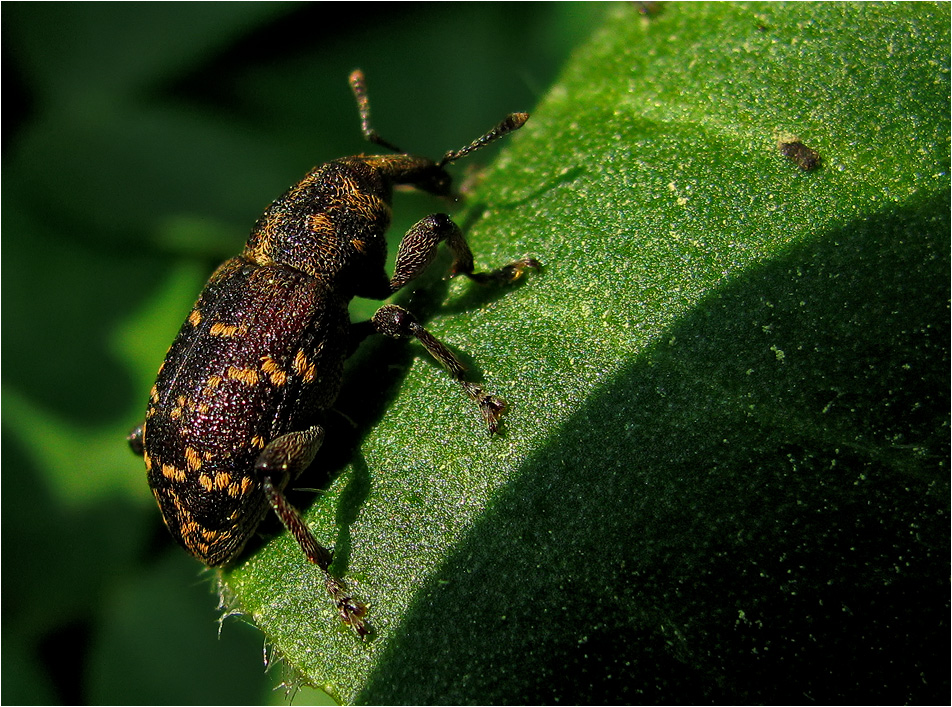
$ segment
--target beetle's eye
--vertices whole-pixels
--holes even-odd
[[[440,172],[435,175],[433,181],[433,187],[432,192],[438,195],[443,196],[449,195],[452,182],[452,177],[446,172],[440,169]]]

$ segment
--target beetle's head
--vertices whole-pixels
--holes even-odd
[[[381,138],[371,125],[369,103],[367,98],[363,72],[358,69],[352,72],[349,78],[350,84],[356,98],[361,119],[361,130],[368,141],[397,153],[389,158],[369,158],[374,168],[382,170],[384,176],[394,184],[411,184],[417,188],[437,196],[447,197],[452,196],[452,179],[445,169],[447,165],[484,147],[522,127],[529,118],[528,113],[511,113],[489,131],[461,149],[448,151],[438,163],[408,154],[392,143]]]

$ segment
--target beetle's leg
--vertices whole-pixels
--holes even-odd
[[[144,422],[131,430],[127,436],[126,439],[132,451],[139,456],[144,456]]]
[[[299,511],[287,501],[282,489],[289,479],[297,477],[312,461],[323,441],[324,431],[320,426],[313,426],[306,430],[285,434],[270,442],[261,453],[256,461],[255,468],[261,479],[262,488],[273,510],[300,546],[307,559],[321,568],[325,574],[325,585],[338,610],[341,620],[363,637],[368,631],[363,619],[367,612],[367,607],[350,596],[346,585],[343,581],[332,576],[328,571],[334,554],[319,543],[306,524]]]
[[[401,242],[397,257],[394,273],[390,281],[391,292],[395,292],[422,273],[435,257],[439,243],[445,241],[455,257],[452,273],[461,274],[479,283],[509,283],[519,278],[525,269],[540,269],[540,264],[534,258],[524,258],[506,265],[496,270],[484,273],[474,272],[473,255],[459,227],[445,214],[436,214],[426,217],[411,227]]]
[[[451,375],[463,388],[469,397],[478,405],[491,435],[497,431],[499,420],[506,409],[506,402],[501,398],[487,393],[477,384],[464,380],[465,367],[447,347],[426,330],[410,312],[396,305],[383,305],[374,315],[371,321],[377,332],[396,338],[415,337],[427,350]]]
[[[255,463],[255,470],[261,480],[264,491],[275,513],[296,540],[309,560],[326,571],[332,560],[332,553],[318,543],[295,508],[288,503],[282,492],[289,480],[297,477],[312,461],[323,441],[324,431],[320,426],[313,426],[306,430],[288,433],[273,440],[262,450]]]

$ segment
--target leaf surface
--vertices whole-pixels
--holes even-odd
[[[237,601],[291,665],[344,702],[401,703],[781,701],[798,694],[817,701],[918,699],[948,676],[935,657],[947,586],[948,532],[949,6],[667,4],[645,16],[628,4],[615,7],[604,27],[582,48],[470,199],[462,221],[482,267],[530,253],[546,267],[509,291],[484,290],[460,280],[434,281],[401,299],[470,364],[477,378],[512,404],[502,436],[490,439],[466,399],[416,344],[371,345],[353,359],[338,407],[354,424],[338,419],[307,479],[322,492],[300,500],[319,539],[336,546],[335,568],[372,607],[373,637],[362,643],[338,624],[314,568],[306,566],[288,534],[279,534],[226,577]],[[794,136],[822,155],[822,168],[806,173],[781,155],[776,142]]]

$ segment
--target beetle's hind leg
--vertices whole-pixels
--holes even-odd
[[[297,542],[309,561],[319,566],[325,575],[325,586],[336,606],[341,620],[362,636],[367,635],[368,629],[363,619],[367,612],[367,606],[351,597],[345,583],[328,572],[334,554],[319,543],[296,508],[288,502],[282,490],[287,481],[297,477],[313,460],[323,440],[324,429],[316,425],[306,430],[289,433],[278,437],[268,444],[258,457],[255,467],[267,499],[275,513]]]
[[[263,490],[273,510],[300,546],[308,560],[326,572],[332,561],[332,552],[321,545],[307,527],[299,512],[286,499],[282,491],[290,479],[297,477],[312,461],[323,441],[324,431],[320,426],[314,426],[306,430],[288,433],[273,440],[260,452],[255,464],[255,471],[261,481]]]

